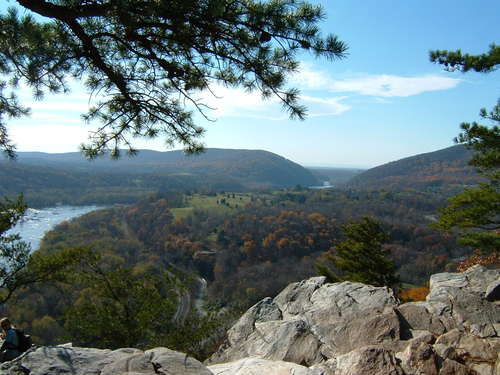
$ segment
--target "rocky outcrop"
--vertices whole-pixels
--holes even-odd
[[[233,362],[209,366],[214,375],[320,375],[324,373],[319,370],[312,369],[290,362],[265,360],[260,358],[246,358]]]
[[[28,352],[13,361],[5,363],[0,366],[0,375],[57,375],[61,374],[82,375],[155,375],[162,374],[191,375],[214,375],[202,363],[184,354],[164,348],[157,348],[146,351],[131,348],[114,350],[115,351],[87,348],[75,348],[68,346],[55,346],[53,347],[42,347]]]
[[[480,266],[476,266],[461,274],[444,273],[431,276],[430,293],[425,302],[400,304],[390,289],[349,282],[327,283],[322,276],[289,285],[274,299],[266,298],[249,309],[228,332],[226,343],[204,364],[184,354],[164,348],[143,351],[135,349],[104,350],[63,346],[35,348],[13,361],[0,365],[0,375],[57,375],[61,374],[84,375],[168,375],[359,375],[445,375],[449,374],[492,375],[500,374],[500,303],[498,299],[500,276],[500,270],[488,270]]]
[[[210,359],[209,363],[220,363],[252,356],[257,356],[264,359],[289,361],[310,366],[349,352],[361,346],[372,344],[391,343],[400,334],[398,317],[395,312],[397,301],[391,290],[387,288],[378,288],[362,284],[349,282],[326,284],[324,277],[317,277],[302,282],[289,285],[273,300],[266,298],[249,309],[235,325],[229,330],[227,343]],[[371,332],[368,337],[365,332]]]
[[[431,276],[430,293],[425,302],[400,304],[390,289],[349,282],[327,284],[322,276],[289,285],[274,299],[266,298],[250,308],[228,332],[226,343],[206,362],[210,364],[222,363],[253,357],[274,361],[287,361],[302,365],[329,375],[368,374],[438,374],[455,373],[493,375],[500,367],[500,308],[498,299],[499,271],[476,266],[463,273],[444,273]]]

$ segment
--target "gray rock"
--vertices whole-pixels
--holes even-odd
[[[300,282],[289,284],[274,300],[282,312],[285,318],[298,315],[309,309],[311,305],[311,298],[313,293],[325,283],[326,279],[325,277],[314,277]]]
[[[479,374],[494,367],[498,350],[496,342],[500,328],[500,312],[496,303],[488,301],[485,296],[490,294],[499,278],[500,272],[476,266],[463,273],[444,273],[431,276],[430,293],[425,302],[417,302],[400,305],[391,290],[351,282],[325,283],[324,277],[317,277],[291,284],[274,299],[267,298],[252,307],[228,332],[228,340],[207,363],[229,362],[249,357],[288,361],[337,374],[339,368],[346,361],[363,361],[362,357],[367,355],[391,363],[388,359],[396,354],[407,374],[439,373],[443,367],[445,372],[455,368],[460,372],[464,366],[468,371],[474,368]],[[358,351],[365,346],[371,347],[370,351]],[[438,342],[434,343],[436,337],[440,337]]]
[[[395,355],[401,360],[401,366],[404,370],[406,374],[423,375],[438,375],[438,359],[431,345],[427,343],[416,340],[409,345],[408,345],[405,351],[399,355]]]
[[[493,302],[496,301],[500,300],[500,280],[496,280],[489,285],[488,286],[486,290],[485,295],[486,300]]]
[[[403,352],[396,353],[396,357],[400,362],[401,367],[402,367],[407,375],[421,375],[430,374],[428,375],[438,374],[438,357],[434,351],[432,345],[435,341],[434,337],[430,332],[424,331],[420,331],[420,335],[409,341],[406,348]]]
[[[55,346],[53,347],[42,347],[32,351],[12,361],[2,364],[0,368],[0,375],[68,375],[155,375],[159,374],[194,375],[214,375],[204,365],[182,353],[175,352],[164,348],[158,348],[146,352],[136,349],[119,349],[114,351],[97,349],[72,347]]]
[[[138,352],[138,353],[127,356],[114,361],[104,366],[101,371],[99,375],[114,375],[151,374],[155,374],[155,369],[153,365],[149,360],[146,355],[142,352]]]
[[[17,368],[23,368],[29,370],[29,375],[55,375],[64,374],[87,375],[100,374],[103,367],[110,363],[135,354],[140,351],[133,349],[125,349],[116,351],[85,348],[62,347],[55,346],[51,347],[42,347],[28,353],[12,361],[2,364],[0,368],[0,374],[4,375],[9,374]]]
[[[328,332],[328,326],[318,324],[314,329],[320,333],[324,343],[322,351],[329,359],[338,355],[347,353],[362,346],[368,345],[383,344],[387,346],[394,346],[400,339],[399,322],[397,315],[392,310],[385,313],[380,313],[370,310],[349,319],[337,321]]]
[[[336,358],[336,362],[335,375],[403,375],[404,373],[400,366],[397,363],[397,361],[392,352],[378,346],[369,346],[354,350],[347,354],[342,355]]]
[[[461,274],[443,273],[432,276],[429,295],[425,301],[400,305],[391,290],[350,282],[327,284],[323,276],[288,285],[275,299],[266,298],[249,309],[228,332],[226,343],[206,362],[211,364],[210,368],[184,354],[164,348],[156,348],[145,352],[135,349],[105,350],[67,346],[45,347],[31,350],[15,360],[0,365],[0,375],[142,375],[165,374],[188,375],[358,375],[452,375],[495,375],[500,373],[500,313],[497,298],[500,271],[476,266]]]
[[[346,353],[361,346],[374,344],[389,343],[399,340],[399,320],[393,309],[397,306],[397,301],[392,291],[387,288],[375,287],[358,283],[342,282],[343,283],[325,284],[313,293],[310,300],[311,305],[303,312],[303,316],[310,322],[311,330],[323,344],[322,349],[323,354],[329,358]]]
[[[169,375],[167,374],[186,375],[213,375],[213,373],[200,362],[186,354],[175,351],[165,348],[156,348],[143,352],[153,366],[155,370],[154,374],[162,374]]]
[[[401,305],[396,309],[400,317],[402,326],[402,334],[407,337],[403,338],[412,338],[413,336],[411,330],[419,330],[428,331],[436,335],[440,335],[450,328],[450,322],[444,321],[430,311],[427,302],[412,302]]]
[[[319,348],[320,344],[316,337],[312,334],[306,321],[298,318],[281,321],[272,321],[255,323],[253,332],[247,337],[246,341],[233,341],[233,336],[229,338],[231,345],[221,352],[214,354],[208,363],[218,363],[229,362],[247,357],[257,356],[257,357],[270,360],[281,360],[310,365],[321,360]]]
[[[471,334],[465,334],[456,329],[439,337],[436,341],[434,348],[440,357],[447,359],[456,361],[460,363],[482,375],[494,375],[495,371],[495,366],[499,356],[500,350],[500,338],[489,338],[483,339]]]
[[[256,358],[246,358],[233,362],[209,366],[209,370],[215,375],[323,375],[324,372],[298,365],[294,363],[279,361],[273,361]]]
[[[243,347],[238,347],[238,343],[247,342],[247,339],[255,332],[256,324],[271,321],[281,320],[282,313],[277,304],[271,298],[267,297],[257,303],[248,310],[243,315],[233,326],[228,332],[226,341],[212,357],[213,359],[207,363],[219,363],[232,361],[248,356],[248,351]]]
[[[465,366],[457,362],[450,359],[446,359],[443,364],[440,370],[439,375],[476,375],[473,370],[472,370]]]
[[[394,310],[397,305],[397,300],[390,289],[349,282],[325,284],[325,277],[318,277],[289,285],[273,300],[265,299],[255,305],[229,330],[226,343],[206,362],[210,364],[233,361],[247,357],[254,356],[265,359],[289,361],[310,366],[345,353],[364,345],[375,344],[390,344],[400,340],[399,319]]]
[[[256,323],[279,320],[282,318],[282,313],[278,306],[272,299],[268,297],[257,303],[248,310],[228,332],[229,342],[239,342],[247,339],[250,334],[254,331]]]
[[[463,331],[468,330],[481,337],[493,337],[498,334],[494,326],[500,322],[500,307],[493,302],[486,300],[485,295],[486,291],[491,284],[499,280],[500,276],[500,270],[489,270],[481,266],[477,265],[472,267],[463,273],[458,274],[454,273],[444,273],[431,276],[430,283],[430,293],[427,298],[427,308],[441,320],[447,326],[447,330],[451,329],[449,322],[452,321],[454,326]]]

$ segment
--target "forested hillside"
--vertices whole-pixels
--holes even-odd
[[[41,251],[51,252],[75,246],[94,249],[99,255],[100,268],[112,271],[117,267],[129,269],[132,275],[154,275],[164,269],[175,270],[181,275],[197,275],[206,279],[209,285],[206,294],[208,305],[218,309],[224,306],[224,311],[241,311],[262,298],[274,295],[290,282],[299,280],[318,274],[314,264],[325,262],[324,256],[343,240],[342,224],[368,215],[381,221],[384,229],[390,236],[390,241],[385,246],[390,252],[402,281],[421,286],[431,273],[453,268],[458,258],[471,251],[457,246],[452,236],[444,235],[429,227],[438,206],[444,202],[426,193],[325,190],[307,190],[297,189],[255,193],[237,193],[183,194],[172,192],[152,196],[136,204],[93,212],[73,221],[63,223],[47,234],[42,242]],[[39,342],[48,343],[63,339],[86,344],[99,345],[92,337],[86,341],[76,336],[71,324],[70,306],[78,307],[94,293],[77,283],[50,288],[31,289],[21,294],[17,303],[4,311],[32,332]]]
[[[266,151],[209,149],[199,155],[186,156],[182,151],[162,152],[143,150],[136,156],[131,158],[124,156],[118,160],[112,160],[107,156],[91,161],[86,160],[78,153],[51,154],[41,153],[19,153],[17,161],[0,161],[0,195],[14,196],[23,191],[27,201],[31,206],[42,206],[58,203],[77,204],[100,203],[131,203],[147,193],[168,190],[188,190],[193,189],[209,191],[216,190],[247,191],[257,189],[290,187],[298,185],[308,186],[318,184],[316,177],[308,170],[280,156]]]
[[[481,179],[474,168],[467,165],[473,153],[461,144],[433,152],[421,154],[388,163],[368,170],[354,177],[347,182],[347,186],[362,189],[410,190],[444,193],[448,196],[458,192],[469,186],[477,184]]]

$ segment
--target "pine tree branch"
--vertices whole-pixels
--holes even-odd
[[[78,7],[72,7],[57,5],[45,0],[16,0],[20,5],[36,13],[45,17],[61,20],[93,17],[104,16],[113,8],[112,2],[101,4],[93,3],[95,4],[79,4]]]

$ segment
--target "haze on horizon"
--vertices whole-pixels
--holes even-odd
[[[303,122],[289,120],[275,99],[263,102],[258,94],[218,87],[213,88],[220,100],[207,95],[208,104],[217,109],[208,115],[217,122],[209,122],[198,116],[198,121],[208,130],[203,141],[208,148],[257,149],[271,151],[305,166],[371,167],[410,156],[452,146],[462,121],[477,121],[480,107],[493,107],[498,95],[498,71],[488,75],[451,73],[429,62],[428,52],[434,49],[457,49],[474,54],[486,51],[490,43],[500,40],[499,26],[500,2],[491,0],[476,3],[463,0],[437,2],[426,0],[415,3],[389,1],[340,0],[333,2],[320,0],[328,15],[322,26],[325,33],[333,32],[350,46],[346,60],[330,62],[304,56],[301,72],[290,78],[290,83],[301,89],[303,102],[309,109],[309,117]],[[79,118],[89,105],[87,94],[76,84],[71,95],[48,96],[42,101],[34,102],[27,91],[22,94],[23,103],[30,103],[33,116],[9,122],[8,127],[19,151],[76,152],[79,144],[85,141],[90,127]],[[135,142],[137,148],[167,151],[160,140]],[[4,3],[1,8],[13,5]]]

